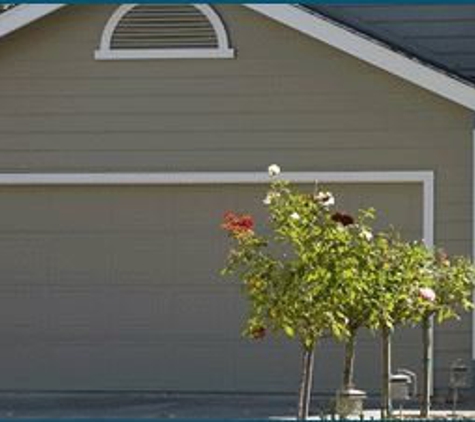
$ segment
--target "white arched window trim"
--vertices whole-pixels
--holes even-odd
[[[235,55],[234,49],[230,48],[228,36],[226,29],[219,15],[210,6],[202,4],[189,4],[204,14],[214,29],[218,43],[218,48],[160,49],[110,49],[111,40],[116,27],[124,16],[138,4],[128,4],[121,6],[114,12],[104,28],[101,39],[99,48],[95,52],[95,59],[102,60],[129,59],[162,59],[185,58],[233,58]]]

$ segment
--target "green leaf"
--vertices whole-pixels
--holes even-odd
[[[288,325],[284,325],[283,329],[287,336],[292,337],[296,336],[295,335],[295,332],[293,328],[292,327]]]

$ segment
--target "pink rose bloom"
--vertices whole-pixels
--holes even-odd
[[[419,297],[420,297],[425,300],[432,302],[434,302],[436,298],[436,294],[435,294],[434,290],[428,287],[424,287],[419,289]]]

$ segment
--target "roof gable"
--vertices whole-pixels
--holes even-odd
[[[245,4],[244,6],[313,38],[410,82],[470,109],[475,111],[475,87],[439,69],[413,59],[392,49],[385,45],[346,28],[320,14],[312,12],[299,6],[287,4]],[[10,33],[66,6],[66,4],[22,4],[11,9],[0,15],[0,38]]]

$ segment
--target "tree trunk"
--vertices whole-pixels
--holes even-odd
[[[422,322],[423,352],[423,369],[422,392],[422,396],[420,412],[420,417],[426,418],[429,416],[432,385],[431,386],[432,376],[432,369],[433,361],[432,363],[433,345],[433,316],[425,316]]]
[[[302,378],[299,396],[298,411],[297,419],[302,420],[307,420],[309,415],[310,401],[311,395],[313,374],[314,360],[314,347],[309,348],[303,347],[302,372]]]
[[[352,389],[354,386],[354,369],[355,355],[356,335],[356,331],[352,331],[349,338],[345,344],[345,359],[343,379],[343,389],[346,390]]]
[[[382,372],[382,391],[381,414],[382,419],[390,417],[392,412],[391,394],[390,387],[391,363],[391,335],[390,330],[386,327],[384,327],[381,332],[382,340],[382,361],[383,365]]]

